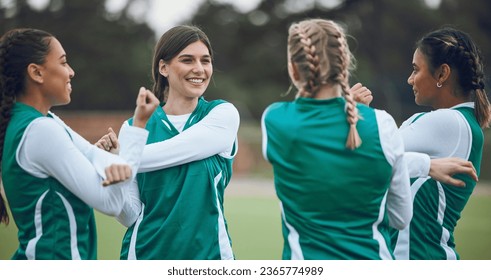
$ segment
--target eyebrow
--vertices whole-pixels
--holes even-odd
[[[180,58],[186,57],[188,58],[192,58],[195,56],[188,54],[183,54],[178,57]],[[206,58],[211,58],[211,56],[207,54],[207,55],[200,56]]]
[[[59,59],[66,58],[66,54],[62,54],[59,58]]]

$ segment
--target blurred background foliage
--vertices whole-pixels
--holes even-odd
[[[289,24],[307,18],[328,18],[343,23],[349,36],[350,47],[357,60],[357,68],[351,79],[352,83],[361,82],[371,89],[374,96],[373,107],[386,110],[400,123],[415,112],[431,110],[428,108],[419,108],[415,105],[411,87],[406,83],[412,68],[411,62],[415,43],[423,34],[447,24],[468,32],[480,47],[486,63],[491,58],[491,0],[414,0],[408,1],[386,0],[262,0],[254,10],[245,12],[238,10],[236,6],[219,1],[204,0],[191,18],[180,23],[200,26],[210,37],[215,53],[214,78],[206,94],[207,99],[223,98],[233,103],[239,108],[243,124],[250,123],[258,124],[263,111],[271,102],[294,99],[294,93],[285,96],[290,86],[286,66],[286,38]],[[0,34],[15,27],[33,27],[47,30],[59,38],[68,54],[69,62],[76,72],[72,83],[74,90],[71,104],[62,108],[69,111],[107,111],[132,110],[136,93],[140,86],[151,87],[151,60],[154,44],[161,34],[157,34],[145,22],[145,8],[139,17],[132,16],[131,11],[137,3],[142,7],[149,7],[150,0],[127,0],[122,8],[116,12],[108,11],[105,0],[50,0],[46,8],[36,8],[27,0],[0,0]],[[491,165],[484,161],[482,169],[491,169]],[[484,70],[489,73],[489,63]]]
[[[373,107],[386,109],[399,122],[418,110],[414,104],[412,90],[407,84],[415,41],[427,32],[445,25],[451,25],[470,33],[482,50],[485,59],[491,57],[491,1],[481,0],[441,0],[438,5],[429,5],[432,1],[415,0],[407,1],[385,0],[343,0],[333,1],[311,0],[298,1],[286,0],[262,0],[256,9],[248,12],[241,12],[232,5],[216,1],[208,0],[203,2],[191,19],[182,23],[198,25],[210,36],[216,55],[214,81],[206,94],[209,99],[225,98],[238,106],[243,120],[259,120],[262,112],[268,104],[281,99],[293,99],[294,93],[284,96],[290,85],[286,68],[286,38],[288,26],[293,22],[308,18],[329,18],[343,23],[350,37],[350,46],[357,60],[358,67],[352,78],[352,83],[360,81],[371,89],[375,97]],[[156,34],[144,21],[135,19],[129,12],[136,2],[141,2],[148,7],[148,0],[127,0],[125,5],[119,12],[107,12],[104,0],[50,0],[47,8],[39,9],[29,5],[29,0],[0,0],[0,34],[14,27],[33,27],[47,30],[59,38],[68,54],[69,61],[77,73],[73,82],[75,96],[67,109],[82,110],[127,110],[133,107],[135,93],[140,85],[151,87],[151,58],[154,44],[161,34]]]

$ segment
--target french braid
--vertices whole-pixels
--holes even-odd
[[[297,96],[314,98],[316,95],[321,85],[329,84],[334,85],[340,85],[346,101],[346,108],[347,120],[350,125],[346,147],[350,149],[355,149],[361,145],[361,140],[357,130],[356,125],[360,117],[359,116],[355,101],[349,92],[349,75],[353,65],[353,58],[349,50],[344,33],[338,25],[332,21],[321,20],[313,19],[294,24],[289,28],[288,51],[290,60],[297,67],[301,85]]]
[[[299,24],[298,29],[298,35],[300,38],[300,42],[302,46],[301,50],[302,50],[305,56],[306,63],[306,67],[305,78],[306,81],[300,95],[306,97],[313,97],[315,96],[320,85],[319,80],[320,75],[319,58],[316,52],[316,47],[313,43],[312,40],[306,30],[304,30]]]
[[[350,93],[349,88],[349,73],[351,57],[350,58],[350,53],[345,36],[340,27],[334,25],[333,27],[335,31],[333,37],[337,39],[337,43],[335,44],[339,46],[339,65],[335,65],[339,70],[339,74],[333,79],[340,84],[346,101],[346,106],[347,120],[350,125],[346,147],[353,150],[360,146],[362,142],[357,130],[356,125],[359,119],[359,112],[353,97]]]
[[[480,50],[467,33],[448,27],[439,30],[431,32],[422,38],[416,45],[428,59],[432,71],[443,64],[447,64],[457,72],[459,83],[464,95],[470,95],[474,94],[475,110],[475,116],[482,128],[489,127],[491,119],[490,104],[485,89],[485,79],[483,62],[482,61]]]

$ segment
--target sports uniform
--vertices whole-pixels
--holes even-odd
[[[447,185],[434,180],[429,177],[412,178],[411,190],[414,203],[414,215],[409,227],[394,234],[392,238],[395,245],[395,254],[397,259],[459,259],[459,255],[455,250],[455,245],[453,233],[462,212],[477,183],[468,176],[456,175],[467,184],[464,188]],[[428,113],[416,114],[403,123],[400,129],[404,142],[406,150],[428,154],[431,158],[458,157],[471,161],[479,176],[483,145],[483,132],[474,115],[474,103],[470,102],[460,104],[448,109],[440,109]]]
[[[96,231],[93,208],[109,215],[118,215],[126,211],[135,211],[125,198],[131,196],[130,184],[126,182],[107,187],[102,187],[102,178],[105,177],[104,168],[114,163],[129,163],[135,175],[148,133],[145,129],[130,127],[121,132],[121,158],[96,148],[68,127],[56,116],[50,112],[45,116],[31,106],[17,102],[12,109],[12,116],[6,132],[2,164],[2,177],[5,191],[13,217],[19,231],[19,246],[12,259],[93,259],[97,258],[96,245]]]
[[[410,198],[409,179],[403,153],[403,145],[393,118],[384,111],[375,110],[363,105],[358,105],[358,109],[362,117],[356,125],[363,143],[355,150],[346,149],[345,145],[349,127],[346,118],[344,97],[321,100],[306,98],[298,98],[292,102],[277,102],[268,107],[264,113],[262,121],[264,157],[273,165],[276,191],[281,205],[284,244],[283,259],[394,259],[390,247],[389,225],[401,229],[410,221],[412,208]]]
[[[220,100],[209,101],[199,98],[197,106],[190,115],[176,116],[167,116],[162,107],[158,107],[146,125],[150,132],[147,145],[142,156],[142,163],[137,178],[143,210],[134,224],[128,228],[123,241],[121,259],[234,259],[223,210],[224,191],[232,175],[232,162],[236,152],[236,138],[239,122],[238,112],[233,105]]]

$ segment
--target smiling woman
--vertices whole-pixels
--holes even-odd
[[[164,110],[167,108],[170,114],[175,115],[180,115],[189,113],[196,107],[196,103],[208,86],[211,77],[213,73],[212,60],[208,47],[202,41],[196,41],[183,49],[180,54],[167,62],[162,59],[159,60],[159,73],[164,77],[168,79],[168,83],[174,85],[164,92],[164,98],[166,102]],[[188,104],[192,107],[175,105],[172,102],[180,102],[184,98],[195,101]]]
[[[148,143],[144,150],[137,178],[141,203],[143,208],[141,212],[135,212],[135,219],[129,221],[129,227],[124,237],[121,255],[121,259],[234,259],[223,208],[225,190],[232,176],[232,163],[237,151],[237,135],[239,124],[239,115],[237,109],[230,103],[223,100],[206,101],[203,97],[213,73],[213,50],[206,34],[195,26],[176,26],[162,35],[155,48],[152,71],[154,82],[153,90],[162,103],[147,124],[147,128],[150,132]],[[97,143],[106,143],[117,139],[108,134]],[[132,118],[122,126],[133,123]]]
[[[122,149],[120,157],[101,151],[81,137],[50,111],[51,107],[70,103],[71,82],[75,72],[69,65],[61,43],[52,35],[44,31],[35,29],[14,29],[5,33],[0,39],[0,148],[2,181],[13,219],[19,231],[19,245],[12,259],[96,259],[96,232],[93,208],[112,216],[123,215],[130,202],[126,194],[129,188],[136,188],[130,179],[135,172],[149,132],[142,129],[158,104],[158,100],[151,92],[141,89],[137,101],[135,113],[135,127],[128,127],[122,133]],[[0,196],[0,222],[7,222],[4,200]],[[111,184],[121,182],[119,186],[102,187],[104,183]]]
[[[468,33],[455,29],[446,27],[429,33],[417,42],[412,62],[413,70],[408,79],[408,83],[413,89],[417,105],[433,107],[434,111],[415,114],[403,123],[400,128],[406,152],[414,152],[425,153],[433,159],[448,157],[456,157],[472,162],[478,174],[480,173],[484,142],[483,129],[489,127],[491,118],[490,105],[485,90],[483,61],[478,47]],[[391,243],[395,245],[395,254],[397,259],[459,259],[454,238],[454,232],[463,211],[477,183],[468,176],[458,175],[456,177],[465,182],[465,188],[457,188],[449,184],[427,177],[413,178],[411,187],[414,209],[410,226],[393,234]]]

